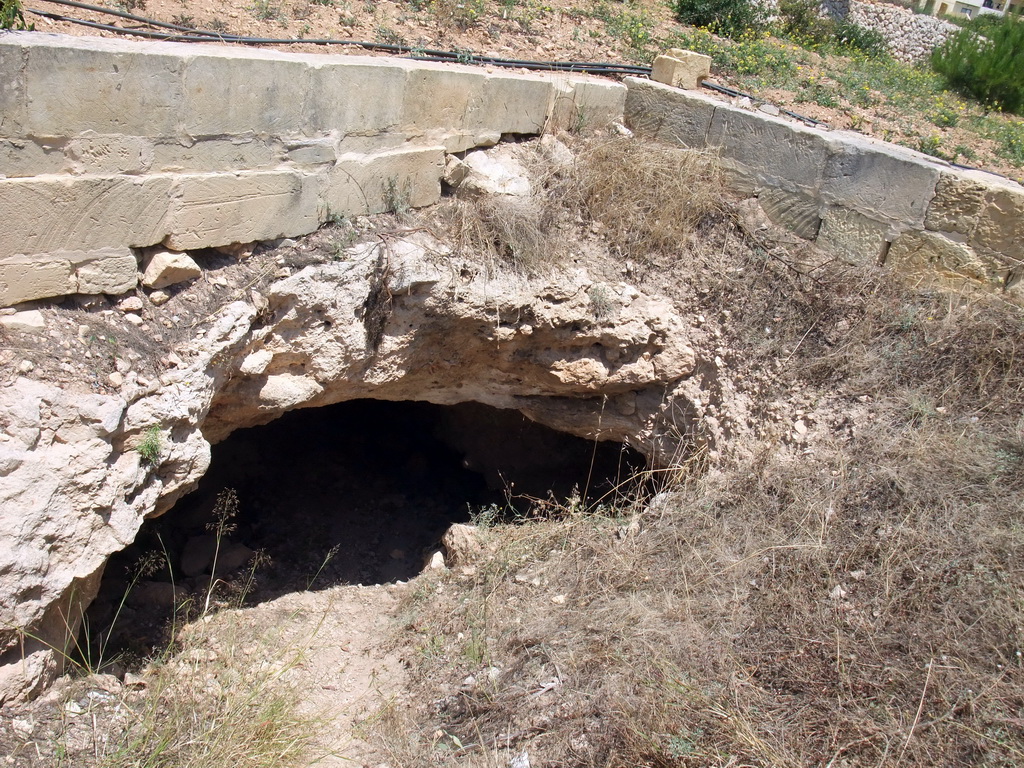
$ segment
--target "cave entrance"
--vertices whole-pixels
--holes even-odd
[[[197,488],[163,516],[146,523],[132,546],[112,557],[87,625],[109,636],[104,645],[144,657],[177,603],[200,600],[214,581],[219,591],[244,591],[246,602],[261,602],[296,590],[319,589],[341,584],[375,584],[406,580],[421,572],[449,526],[482,513],[527,518],[539,508],[552,509],[578,494],[591,503],[613,496],[645,464],[641,455],[619,443],[589,441],[543,427],[514,412],[472,403],[444,406],[420,402],[357,400],[320,408],[292,411],[266,426],[241,429],[213,447],[211,466]],[[137,580],[120,603],[140,565],[148,561],[161,564]],[[211,531],[224,511],[232,514],[222,522],[220,538]]]

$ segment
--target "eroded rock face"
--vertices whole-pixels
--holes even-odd
[[[224,305],[210,320],[202,337],[176,350],[188,364],[123,389],[120,396],[94,394],[20,377],[0,394],[0,700],[30,691],[58,670],[58,652],[79,627],[82,608],[93,598],[107,557],[131,543],[144,519],[165,513],[182,494],[192,489],[209,466],[209,446],[235,429],[269,422],[286,411],[358,398],[428,401],[443,404],[472,401],[519,410],[540,423],[581,436],[624,441],[651,455],[676,439],[660,423],[686,413],[686,402],[672,395],[696,365],[683,325],[670,304],[624,285],[594,284],[582,270],[540,280],[494,273],[458,260],[426,232],[385,236],[351,250],[343,261],[313,265],[271,285],[265,295]],[[155,431],[160,437],[145,450],[142,443]]]

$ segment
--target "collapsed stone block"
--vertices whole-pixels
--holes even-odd
[[[159,250],[149,256],[147,260],[142,280],[143,284],[148,288],[159,289],[199,277],[202,273],[201,267],[186,253],[166,250]]]
[[[683,49],[673,48],[668,51],[666,55],[657,56],[653,64],[651,79],[674,87],[693,90],[699,88],[702,81],[710,75],[711,57]]]

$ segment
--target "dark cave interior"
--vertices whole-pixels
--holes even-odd
[[[375,584],[407,580],[420,573],[450,524],[470,521],[483,510],[523,521],[559,508],[575,494],[593,504],[615,493],[644,466],[644,457],[620,443],[587,441],[534,423],[517,412],[471,403],[448,406],[408,401],[357,400],[324,407],[290,412],[268,425],[238,430],[212,449],[211,467],[196,489],[162,517],[146,522],[132,546],[110,558],[99,595],[88,612],[89,641],[140,659],[159,645],[173,611],[204,601],[212,583],[214,599],[222,604],[258,603],[296,590],[321,589],[340,584]]]

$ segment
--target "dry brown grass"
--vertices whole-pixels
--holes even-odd
[[[500,195],[452,198],[427,215],[427,223],[442,230],[461,255],[483,262],[490,268],[503,267],[532,276],[564,264],[573,244],[595,231],[613,255],[645,262],[658,257],[676,257],[686,250],[696,230],[727,213],[724,185],[717,159],[712,155],[627,139],[606,137],[572,141],[576,159],[571,168],[551,170],[542,156],[521,158],[531,173],[535,194],[528,199]]]
[[[488,197],[460,198],[447,201],[432,217],[436,217],[459,254],[484,263],[491,271],[499,266],[527,275],[535,275],[559,263],[565,251],[565,241],[558,236],[556,225],[557,207],[542,199],[526,199],[497,195]]]
[[[750,239],[712,207],[693,221],[700,242],[665,238],[650,260],[687,310],[708,316],[731,368],[747,376],[735,386],[748,394],[764,421],[707,471],[693,471],[649,505],[620,507],[522,526],[500,526],[480,532],[489,546],[469,571],[421,579],[408,595],[406,628],[416,649],[411,666],[424,707],[382,717],[379,739],[400,749],[401,765],[508,765],[508,756],[526,750],[533,765],[877,768],[881,766],[1016,766],[1024,763],[1024,384],[1024,312],[994,296],[963,296],[901,287],[891,274],[785,254]],[[830,421],[808,452],[788,444],[789,422],[771,423],[765,404],[795,392]],[[610,242],[657,243],[660,212],[640,213],[648,234],[609,235]],[[643,187],[627,184],[605,197],[626,211],[619,193],[643,197]]]
[[[591,220],[600,222],[608,241],[621,255],[636,259],[647,259],[658,253],[676,253],[685,248],[691,234],[705,221],[725,211],[723,178],[717,159],[713,155],[620,137],[611,139],[592,139],[576,146],[577,158],[575,167],[560,195],[568,202],[578,204]]]

